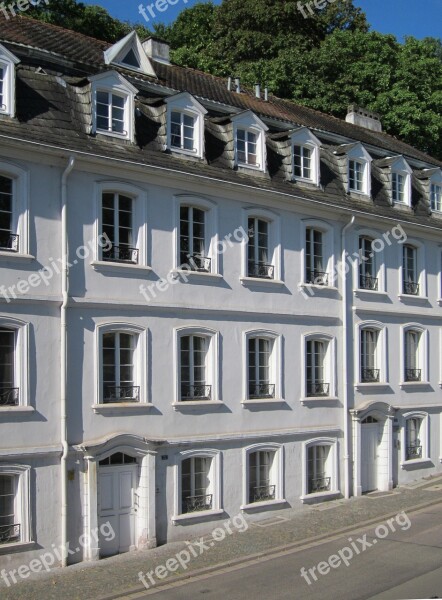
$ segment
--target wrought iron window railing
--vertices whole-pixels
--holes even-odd
[[[181,384],[181,401],[196,400],[211,400],[211,385],[199,384],[194,385],[186,384]]]
[[[181,268],[197,272],[202,272],[211,273],[211,258],[206,257],[201,255],[196,254],[194,255],[186,255],[185,259],[182,263]]]
[[[307,381],[307,396],[310,397],[329,396],[330,383]]]
[[[19,388],[5,387],[0,387],[0,406],[17,406],[19,403]]]
[[[252,382],[254,383],[249,383],[249,399],[258,399],[275,398],[275,384],[260,383],[256,383]]]
[[[140,390],[140,386],[104,386],[104,397],[103,399],[104,403],[136,402],[139,402]]]
[[[328,286],[328,274],[322,271],[310,269],[307,269],[306,274],[306,283],[311,284],[326,286]]]
[[[371,368],[362,368],[361,371],[361,381],[364,383],[372,383],[379,382],[380,378],[380,371],[379,369]]]
[[[250,491],[250,500],[252,503],[275,499],[275,495],[276,485],[265,485],[263,486],[252,487]]]
[[[422,446],[420,445],[411,445],[406,447],[406,460],[410,460],[423,458],[422,457]]]
[[[313,478],[309,479],[309,493],[316,493],[326,491],[330,491],[331,481],[331,477],[319,477],[317,478]]]
[[[415,295],[415,296],[419,295],[419,291],[420,287],[419,283],[415,282],[408,281],[404,281],[403,284],[403,293],[407,295]]]
[[[19,244],[19,235],[8,233],[10,232],[0,232],[0,250],[14,252],[18,252]]]
[[[373,277],[367,276],[360,276],[360,289],[368,290],[373,291],[378,291],[378,279]]]
[[[417,382],[421,381],[421,369],[410,368],[406,368],[405,371],[405,381],[408,382]]]
[[[274,279],[274,266],[272,265],[261,263],[255,263],[248,261],[248,276],[251,277],[266,279]]]
[[[125,246],[117,246],[113,245],[111,248],[102,250],[102,261],[123,262],[128,262],[136,264],[138,263],[138,257],[139,253],[138,249]]]
[[[207,495],[190,496],[183,498],[183,503],[182,507],[183,513],[190,513],[208,510],[212,509],[213,494]]]
[[[21,537],[21,524],[11,524],[9,525],[0,525],[0,544],[5,544],[20,541]]]

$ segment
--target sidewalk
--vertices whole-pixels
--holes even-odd
[[[392,516],[404,510],[409,513],[414,507],[442,502],[442,477],[435,477],[416,484],[396,488],[393,492],[385,493],[378,492],[361,497],[329,502],[311,507],[305,506],[300,509],[279,510],[263,514],[262,520],[250,524],[247,530],[227,535],[223,541],[219,541],[189,562],[187,570],[180,568],[163,581],[173,581],[192,572],[211,568],[221,564],[237,564],[251,555],[271,552],[284,546],[302,545],[314,538],[326,537],[340,531],[353,528],[372,519],[375,524],[382,523],[385,516]],[[120,594],[144,590],[138,576],[139,571],[145,573],[153,570],[175,556],[179,551],[188,548],[185,543],[178,542],[165,545],[155,549],[126,554],[92,563],[83,563],[64,569],[55,569],[48,573],[33,575],[33,578],[8,587],[0,580],[0,600],[95,600],[116,597]],[[207,529],[208,539],[212,539],[211,532],[215,527],[210,523]],[[222,527],[227,518],[218,522],[216,527]],[[163,583],[156,578],[158,584]]]

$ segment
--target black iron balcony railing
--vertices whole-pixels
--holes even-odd
[[[362,276],[361,274],[360,279],[360,289],[368,290],[373,291],[378,291],[378,279],[373,277],[367,276]]]
[[[139,402],[140,390],[140,386],[104,386],[104,403],[136,402]]]
[[[307,381],[307,396],[310,397],[329,396],[330,383]]]
[[[331,481],[331,477],[320,477],[318,478],[313,478],[309,480],[309,493],[315,493],[327,491],[330,491]]]
[[[404,281],[403,284],[403,293],[407,295],[415,295],[415,296],[419,295],[419,291],[420,287],[419,283],[415,282],[408,281]]]
[[[125,246],[117,246],[113,245],[111,248],[102,250],[102,257],[103,261],[122,262],[127,262],[131,263],[138,264],[138,256],[139,252],[138,249]]]
[[[20,541],[21,537],[21,528],[20,524],[13,524],[9,525],[0,525],[0,544],[5,544]]]
[[[181,401],[198,400],[211,400],[211,385],[199,384],[194,385],[186,384],[181,384]]]
[[[197,254],[193,255],[186,255],[181,257],[182,262],[181,267],[183,269],[189,270],[197,272],[202,272],[211,273],[211,259]]]
[[[182,505],[183,513],[190,513],[208,510],[212,510],[212,504],[213,494],[203,495],[184,497]]]
[[[2,231],[0,234],[0,250],[5,251],[18,252],[19,246],[19,235],[12,234],[8,232]]]
[[[361,371],[361,381],[364,383],[372,383],[379,382],[380,378],[380,371],[379,369],[371,368],[362,368]]]
[[[311,284],[326,286],[328,286],[328,274],[322,271],[310,269],[306,269],[306,283]]]
[[[261,263],[255,263],[248,261],[248,276],[257,278],[266,279],[274,279],[274,266],[272,265]]]
[[[408,382],[417,382],[421,381],[421,369],[416,369],[406,368],[405,371],[405,381]]]
[[[254,383],[249,383],[249,399],[258,399],[275,398],[275,384],[258,383],[252,382]]]
[[[252,503],[275,499],[275,493],[276,485],[265,485],[263,486],[252,487],[250,490],[250,500]]]
[[[5,387],[0,387],[0,406],[17,406],[19,403],[19,388]]]
[[[423,458],[422,457],[422,446],[420,445],[411,445],[406,447],[406,460],[410,460]]]

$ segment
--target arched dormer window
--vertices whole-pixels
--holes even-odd
[[[184,92],[167,98],[165,101],[167,105],[167,149],[173,152],[189,155],[198,158],[203,158],[204,154],[204,115],[208,112],[190,93]]]
[[[430,180],[430,200],[431,210],[436,213],[442,213],[442,170],[438,169],[431,175]]]
[[[391,164],[391,187],[390,191],[391,197],[392,204],[398,204],[407,206],[411,206],[411,180],[412,170],[405,159],[402,156],[397,158],[397,160]]]
[[[235,155],[235,166],[242,168],[252,169],[263,172],[266,172],[266,144],[265,135],[269,128],[251,111],[246,111],[232,117]]]
[[[320,171],[319,167],[320,161],[319,153],[320,149],[320,141],[308,129],[303,127],[292,132],[290,137],[292,149],[292,178],[296,181],[311,183],[319,186],[320,180]]]
[[[0,114],[7,115],[13,117],[15,114],[15,65],[20,62],[18,58],[0,44]]]
[[[362,144],[358,143],[343,145],[338,148],[334,153],[338,155],[346,155],[347,159],[347,167],[346,188],[348,193],[369,196],[371,195],[371,168],[372,158]]]

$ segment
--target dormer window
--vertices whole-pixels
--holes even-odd
[[[147,54],[142,45],[136,31],[131,31],[128,35],[114,44],[104,51],[104,61],[106,65],[116,65],[121,66],[127,69],[138,71],[154,77],[156,76],[152,65]]]
[[[14,116],[15,110],[15,66],[19,61],[16,57],[0,44],[0,114],[4,114],[10,116]]]
[[[364,189],[364,165],[361,161],[355,160],[349,160],[349,189],[359,193],[363,193]]]
[[[403,174],[396,172],[392,172],[392,194],[393,202],[398,202],[403,203],[405,196],[405,178]]]
[[[442,184],[438,185],[439,184],[432,183],[430,192],[431,196],[431,206],[432,210],[438,212],[442,212]]]
[[[195,98],[188,93],[184,92],[168,98],[165,101],[167,105],[167,149],[171,151],[202,158],[204,154],[204,115],[208,112]]]
[[[319,154],[320,142],[307,128],[300,128],[292,133],[290,137],[292,146],[292,176],[294,180],[304,182],[313,183],[319,186]]]
[[[412,171],[408,164],[403,157],[398,157],[391,165],[391,197],[393,204],[397,204],[411,206],[411,177]]]
[[[347,192],[351,194],[355,194],[367,196],[371,196],[371,168],[372,158],[360,142],[352,144],[342,145],[334,153],[339,156],[346,155],[347,159]],[[341,158],[342,168],[346,165]]]
[[[246,111],[232,117],[234,139],[235,161],[235,166],[262,171],[266,171],[266,147],[265,134],[268,128],[256,115],[250,111]]]
[[[96,134],[106,135],[130,140],[133,141],[134,123],[134,99],[138,90],[120,75],[114,71],[110,71],[93,77],[91,77],[92,97],[92,132]]]
[[[122,64],[131,67],[138,69],[140,69],[140,61],[137,57],[133,48],[131,48],[124,58],[121,60]]]

